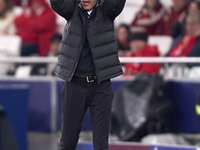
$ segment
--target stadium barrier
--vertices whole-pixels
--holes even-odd
[[[121,57],[119,58],[121,63],[177,63],[181,64],[186,63],[200,63],[200,57],[134,57],[136,58],[130,57]],[[57,57],[0,57],[0,63],[34,63],[56,63],[58,59]]]

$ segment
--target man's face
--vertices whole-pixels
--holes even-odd
[[[200,24],[197,17],[193,16],[195,17],[188,17],[186,20],[186,31],[187,35],[192,35],[190,36],[195,35],[196,35],[200,29]]]
[[[81,3],[83,8],[88,11],[92,10],[95,5],[96,5],[97,1],[98,0],[81,0]]]
[[[130,48],[132,53],[136,53],[140,50],[146,46],[146,41],[142,40],[133,40],[135,41],[131,41],[130,44]]]
[[[119,27],[117,33],[117,39],[121,42],[123,42],[127,40],[128,36],[128,32],[125,27]]]
[[[31,7],[34,12],[35,12],[42,7],[43,7],[43,4],[41,2],[33,1],[32,0]]]
[[[149,8],[154,8],[156,4],[156,0],[146,0],[146,3]]]
[[[189,13],[192,14],[200,14],[200,12],[196,2],[191,2],[189,6]]]
[[[59,40],[55,40],[51,42],[50,47],[50,51],[55,55],[53,56],[58,56],[58,49],[61,41]]]

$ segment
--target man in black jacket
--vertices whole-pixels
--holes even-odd
[[[113,95],[110,80],[112,78],[120,75],[123,73],[121,67],[118,56],[117,44],[114,35],[114,20],[121,12],[124,6],[126,0],[50,0],[52,8],[60,15],[67,20],[67,24],[65,27],[63,37],[59,49],[59,54],[57,66],[55,70],[55,74],[66,81],[65,85],[62,92],[62,135],[60,143],[61,150],[75,150],[81,129],[81,123],[86,110],[89,106],[93,129],[93,138],[94,150],[108,150],[108,135],[109,131],[111,107]]]

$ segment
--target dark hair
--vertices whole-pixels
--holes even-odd
[[[127,24],[123,23],[119,25],[118,28],[118,29],[122,27],[124,27],[126,30],[129,36],[131,32],[130,33],[130,28]]]
[[[11,10],[13,8],[13,4],[11,0],[4,0],[5,4],[5,8],[1,11],[3,12],[0,12],[0,17],[4,17],[4,15],[5,15],[7,11]]]
[[[62,39],[62,35],[57,33],[53,35],[50,40],[51,43],[55,41],[56,40],[57,40],[61,41]]]
[[[146,42],[147,42],[148,38],[147,34],[146,34],[143,32],[138,32],[131,34],[128,39],[129,42],[137,40],[142,40]]]

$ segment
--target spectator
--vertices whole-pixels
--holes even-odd
[[[50,42],[50,54],[49,52],[48,56],[58,56],[58,50],[60,43],[62,39],[62,35],[58,34],[55,34],[51,37]]]
[[[140,31],[144,32],[149,35],[154,35],[161,34],[162,28],[160,30],[160,26],[162,18],[166,11],[165,10],[165,9],[159,1],[160,0],[146,0],[146,2],[144,6],[141,9],[136,15],[135,19],[132,21],[131,26],[131,30],[132,32],[136,32]]]
[[[22,49],[21,54],[23,56],[29,56],[33,54],[39,54],[40,56],[44,56],[48,54],[50,47],[50,41],[49,43],[51,36],[55,33],[56,27],[56,17],[54,13],[47,3],[46,0],[32,0],[30,1],[29,2],[29,7],[25,8],[24,12],[19,16],[15,19],[15,24],[17,28],[17,34],[20,35],[23,41]]]
[[[173,0],[173,5],[168,13],[167,11],[163,17],[162,22],[161,28],[162,26],[162,34],[165,35],[170,35],[172,34],[172,30],[173,26],[179,17],[181,17],[187,12],[188,8],[188,0]]]
[[[191,57],[194,56],[200,56],[200,50],[199,52],[200,42],[200,15],[194,14],[190,14],[186,17],[186,21],[185,32],[184,36],[179,36],[181,37],[176,38],[170,51],[167,56],[181,57],[182,56],[186,57],[187,56]]]
[[[62,39],[62,36],[60,34],[56,34],[51,38],[50,51],[50,52],[48,56],[50,57],[54,56],[58,56],[58,50],[60,43]],[[47,75],[53,75],[54,73],[54,69],[55,71],[56,64],[48,64],[47,69]]]
[[[54,74],[54,70],[56,66],[56,64],[37,64],[32,67],[31,75],[52,75]],[[48,57],[51,57],[58,56],[58,50],[60,43],[62,39],[62,36],[59,34],[55,34],[51,37],[50,42],[50,51],[48,55]]]
[[[174,24],[172,32],[172,36],[174,39],[181,35],[184,35],[184,30],[185,26],[184,28],[185,24],[185,19],[187,14],[185,13],[183,13],[178,19],[176,23]],[[199,15],[200,13],[200,2],[198,1],[195,1],[191,2],[188,9],[188,13],[191,14],[195,14]]]
[[[157,57],[159,56],[159,52],[157,46],[152,46],[147,44],[147,38],[148,38],[146,34],[142,32],[138,32],[130,36],[129,40],[130,44],[130,53],[126,56],[131,57]],[[125,75],[127,76],[134,75],[138,73],[143,72],[152,75],[154,75],[158,73],[160,68],[160,64],[154,64],[146,63],[138,64],[129,63],[127,64],[126,65]]]
[[[124,24],[120,24],[116,31],[116,37],[118,44],[118,50],[123,51],[127,51],[129,48],[128,42],[128,38],[130,34],[130,30],[128,25]]]
[[[194,1],[190,3],[188,12],[191,14],[200,14],[200,1],[196,1],[198,0]]]
[[[0,35],[13,34],[14,34],[15,30],[14,29],[13,21],[14,19],[14,15],[12,11],[12,4],[11,0],[0,0]]]

